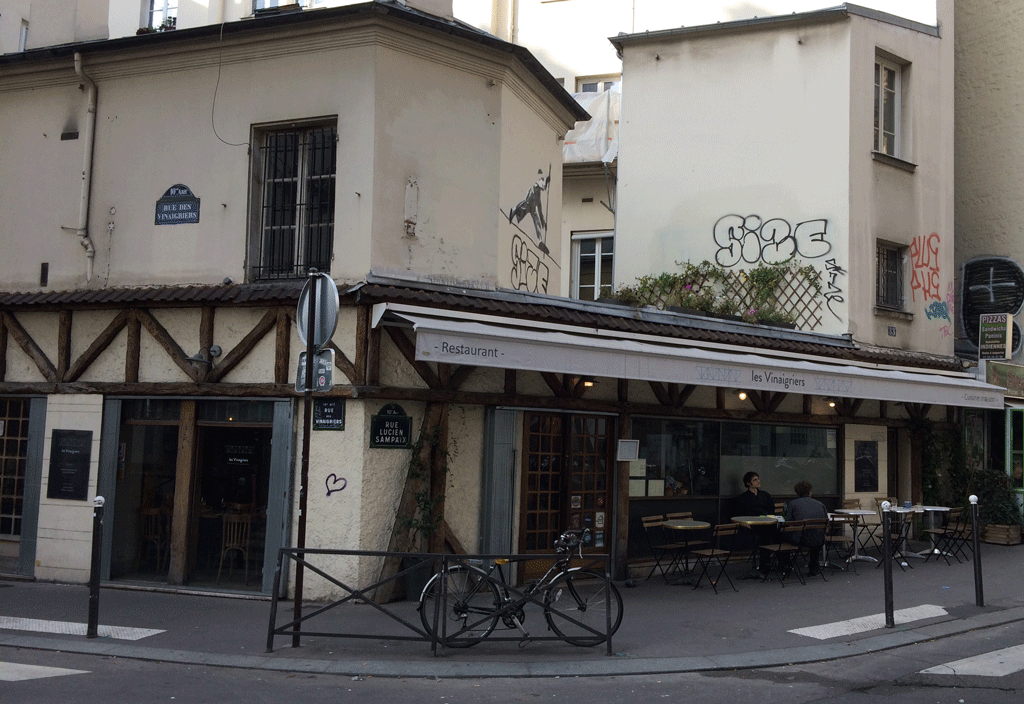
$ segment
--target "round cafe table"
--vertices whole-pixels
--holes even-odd
[[[753,546],[751,560],[752,570],[751,574],[740,579],[762,579],[758,571],[759,564],[759,550],[761,542],[761,536],[757,528],[770,525],[776,525],[784,520],[781,516],[752,516],[742,515],[730,517],[731,522],[739,524],[748,530],[752,537]]]
[[[692,575],[689,568],[687,553],[688,555],[689,536],[692,531],[706,530],[710,528],[710,522],[685,519],[665,520],[662,525],[665,529],[682,532],[683,549],[666,571],[671,572],[674,567],[678,569],[681,560],[683,564],[682,578],[671,584],[676,585],[687,585],[692,584]]]
[[[854,554],[850,556],[850,560],[857,560],[873,562],[879,562],[876,558],[861,553],[859,548],[867,546],[862,544],[872,539],[877,526],[870,524],[866,524],[859,518],[863,516],[877,515],[876,511],[864,509],[835,509],[833,513],[845,515],[858,516],[858,523],[856,528],[857,534],[854,541]]]

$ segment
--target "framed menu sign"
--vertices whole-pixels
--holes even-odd
[[[88,499],[88,488],[92,443],[92,431],[80,430],[54,429],[52,434],[47,491],[47,498],[55,499],[84,500]]]

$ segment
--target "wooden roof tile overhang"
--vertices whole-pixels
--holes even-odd
[[[371,305],[379,303],[401,303],[452,312],[476,313],[514,321],[518,319],[603,330],[624,335],[658,336],[665,339],[805,356],[816,356],[835,363],[845,361],[906,368],[962,373],[965,367],[959,358],[893,348],[866,345],[844,337],[647,308],[642,309],[606,303],[581,301],[554,296],[501,289],[492,289],[387,279],[370,274],[366,282],[341,287],[342,305]],[[52,311],[72,309],[108,309],[125,307],[260,306],[296,305],[304,282],[298,279],[271,283],[132,287],[64,291],[0,292],[0,311]]]
[[[719,345],[768,352],[820,357],[831,362],[856,362],[877,365],[959,373],[964,371],[963,363],[957,358],[899,349],[864,345],[845,336],[835,336],[739,321],[646,308],[642,309],[612,304],[581,301],[554,296],[506,290],[481,290],[450,286],[423,284],[415,285],[374,280],[372,275],[366,283],[353,287],[347,295],[362,303],[399,303],[513,319],[522,319],[611,331],[625,335],[642,335],[715,346]]]

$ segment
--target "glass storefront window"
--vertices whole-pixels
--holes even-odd
[[[647,480],[644,495],[651,496],[671,495],[714,496],[718,494],[719,480],[719,422],[648,418],[634,418],[632,435],[639,440],[638,457],[646,462],[645,470],[641,465],[642,476],[634,476],[631,470],[631,481]]]
[[[838,494],[837,439],[836,429],[798,426],[759,425],[743,423],[722,423],[720,494],[728,496],[741,494],[745,489],[741,479],[747,471],[755,471],[760,475],[762,487],[773,495],[784,496],[793,495],[793,487],[799,480],[807,480],[812,484],[814,493],[819,495]]]

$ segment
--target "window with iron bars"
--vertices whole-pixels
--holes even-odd
[[[887,309],[902,310],[904,304],[903,289],[904,285],[903,264],[905,248],[895,245],[879,242],[877,246],[877,266],[876,305]]]
[[[335,125],[317,125],[299,129],[265,131],[257,134],[259,162],[255,176],[259,180],[258,233],[252,268],[253,278],[257,280],[301,278],[312,268],[329,273],[333,250],[337,140]]]

